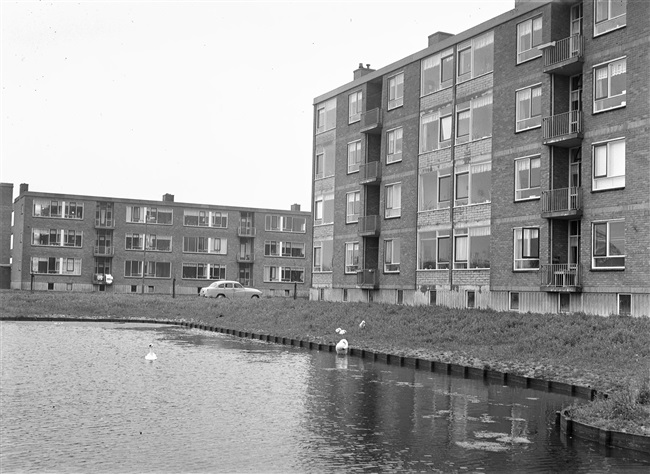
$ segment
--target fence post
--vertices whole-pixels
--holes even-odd
[[[175,290],[176,278],[173,278],[172,287],[172,298],[175,298]]]

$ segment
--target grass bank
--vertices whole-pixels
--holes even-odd
[[[158,319],[197,322],[220,327],[334,344],[341,338],[334,332],[338,326],[347,330],[346,337],[352,347],[407,356],[455,363],[475,367],[486,367],[514,374],[592,387],[602,392],[617,393],[630,393],[646,379],[650,370],[650,318],[602,317],[579,315],[551,315],[502,313],[486,310],[457,310],[435,306],[420,307],[359,303],[339,303],[286,299],[268,299],[237,301],[152,295],[83,294],[5,291],[0,293],[0,305],[3,316],[45,316],[58,315],[101,318],[108,317]],[[628,431],[650,430],[650,415],[636,429],[628,423]],[[366,321],[365,330],[358,327],[362,319]]]

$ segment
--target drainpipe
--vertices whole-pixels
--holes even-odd
[[[458,65],[456,64],[453,76],[452,95],[452,101],[451,105],[452,111],[452,118],[451,129],[452,145],[450,151],[452,168],[450,186],[450,217],[451,229],[450,236],[451,240],[450,245],[451,252],[450,259],[449,278],[450,292],[453,285],[453,258],[455,251],[454,213],[455,181],[455,155],[456,137],[455,133],[457,114],[456,110],[457,96],[457,71]],[[454,47],[454,57],[457,62],[457,44]]]

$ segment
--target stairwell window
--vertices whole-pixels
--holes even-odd
[[[592,268],[597,269],[612,270],[625,269],[625,248],[626,244],[625,231],[625,220],[613,220],[605,222],[593,222],[593,231]]]
[[[513,233],[514,235],[514,271],[520,271],[535,270],[539,269],[539,228],[530,227],[532,228],[515,228]]]
[[[385,241],[385,245],[384,247],[385,251],[384,260],[384,273],[398,273],[400,270],[400,239],[390,239]]]
[[[404,89],[404,73],[400,73],[394,76],[393,76],[388,79],[388,110],[399,107],[403,105]]]
[[[534,199],[539,199],[541,196],[541,171],[540,173],[541,159],[538,155],[515,160],[515,201],[520,201]]]
[[[387,132],[387,164],[393,163],[397,162],[402,161],[402,146],[403,128],[400,127]]]
[[[540,84],[532,86],[516,91],[516,132],[528,130],[541,127],[541,104],[542,86]]]
[[[595,0],[594,5],[594,37],[614,30],[626,26],[626,14],[627,0]]]
[[[386,186],[385,190],[386,194],[385,199],[385,218],[393,218],[401,216],[401,183],[395,183]]]
[[[594,113],[601,112],[626,106],[626,58],[622,58],[605,64],[594,66],[593,70],[594,86]]]
[[[542,52],[537,47],[542,44],[542,15],[532,18],[518,24],[517,27],[517,63],[519,64],[541,56]]]
[[[626,150],[625,139],[619,139],[593,145],[593,172],[592,189],[596,191],[621,188],[625,187],[625,160]]]

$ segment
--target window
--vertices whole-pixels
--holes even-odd
[[[173,221],[173,210],[166,208],[151,208],[147,210],[147,219],[148,223],[153,224],[157,224],[172,225]]]
[[[421,115],[420,122],[420,144],[419,142],[420,153],[424,153],[444,148],[451,146],[452,113],[452,107],[449,105]]]
[[[451,180],[452,168],[444,168],[438,170],[426,171],[420,175],[419,184],[419,211],[423,211],[446,208],[450,207]]]
[[[402,142],[403,130],[401,127],[387,132],[387,164],[398,162],[402,160]]]
[[[267,256],[280,256],[280,248],[277,241],[265,241],[265,251],[264,255]]]
[[[316,129],[316,133],[320,133],[335,128],[336,124],[336,109],[337,103],[335,97],[325,102],[317,105]]]
[[[631,316],[632,312],[632,301],[631,294],[618,294],[618,315],[625,316]]]
[[[31,257],[31,272],[37,274],[47,274],[70,275],[81,275],[81,269],[82,259],[78,258],[39,257]]]
[[[61,246],[60,233],[57,229],[32,229],[32,245],[37,246]]]
[[[458,59],[457,63],[458,77],[458,82],[462,82],[485,74],[493,71],[493,62],[494,54],[493,47],[494,39],[493,32],[490,31],[458,45]]]
[[[450,207],[451,191],[451,174],[445,175],[439,174],[438,181],[438,208],[445,208]],[[451,173],[451,170],[448,171]]]
[[[384,273],[396,273],[400,271],[400,239],[391,239],[389,240],[385,240],[384,269]]]
[[[400,73],[388,79],[388,108],[389,110],[403,105],[404,87],[404,73]]]
[[[539,228],[514,228],[514,270],[535,270],[539,268]]]
[[[424,59],[421,61],[421,90],[422,96],[450,87],[453,82],[453,76],[454,72],[453,65],[453,50],[451,48]]]
[[[593,234],[592,269],[625,269],[625,220],[615,220],[613,221],[593,223]]]
[[[626,106],[626,58],[622,58],[606,64],[596,66],[593,68],[594,92],[594,103],[593,112],[595,113]]]
[[[359,269],[359,242],[349,242],[345,244],[345,273],[356,273]]]
[[[325,240],[327,241],[315,242],[314,249],[313,266],[314,264],[314,272],[332,272],[333,252],[333,240]]]
[[[385,218],[392,218],[401,216],[401,183],[394,183],[396,184],[387,185],[385,191],[386,189],[385,208]]]
[[[304,269],[302,268],[283,267],[273,266],[264,266],[264,282],[293,282],[304,283]]]
[[[145,276],[148,278],[171,278],[171,262],[166,262],[148,261],[145,265]]]
[[[218,228],[228,228],[228,213],[226,212],[214,211],[210,213],[211,215],[211,226]]]
[[[457,105],[456,110],[456,144],[464,143],[473,140],[489,137],[492,135],[492,109],[493,97],[491,93],[473,98],[469,101]]]
[[[627,0],[595,0],[594,5],[594,37],[622,27],[626,26],[626,8]]]
[[[315,202],[314,213],[314,219],[315,217],[314,225],[332,224],[334,219],[334,193],[329,193],[318,197]]]
[[[467,290],[466,293],[466,308],[467,308],[471,309],[476,307],[476,303],[475,299],[476,299],[475,295],[475,291],[471,290]]]
[[[126,222],[135,223],[144,222],[144,211],[142,207],[136,206],[126,206]]]
[[[301,258],[305,258],[305,244],[300,242],[281,242],[281,255],[284,257]]]
[[[451,230],[423,231],[418,233],[418,270],[425,270],[448,269],[450,261],[450,238]]]
[[[114,223],[113,218],[113,202],[97,202],[96,209],[96,226],[101,227],[113,227]]]
[[[82,239],[83,233],[82,231],[68,230],[64,230],[64,245],[69,247],[73,247],[82,248]]]
[[[125,250],[143,250],[143,245],[144,241],[143,236],[137,233],[127,233],[126,236]]]
[[[456,173],[455,190],[455,206],[467,205],[469,201],[469,166],[463,166],[456,169]]]
[[[172,236],[164,236],[151,234],[147,236],[147,251],[153,251],[170,252],[172,249]]]
[[[510,299],[509,308],[511,310],[519,310],[519,292],[510,292],[509,295],[509,301]]]
[[[485,269],[490,268],[490,227],[477,227],[475,228],[459,228],[454,231],[454,269]]]
[[[184,226],[196,226],[207,227],[209,224],[209,220],[207,215],[207,211],[201,210],[184,210]]]
[[[210,264],[209,268],[210,276],[209,278],[215,280],[221,279],[225,279],[226,277],[226,265],[216,264]]]
[[[138,261],[126,260],[125,263],[125,268],[124,277],[142,277],[142,262]]]
[[[65,202],[65,212],[64,217],[71,219],[83,219],[83,203],[69,202]]]
[[[204,263],[182,263],[182,279],[208,279],[208,264]]]
[[[203,237],[183,236],[183,253],[207,253],[220,254],[224,255],[227,254],[227,238],[213,238]],[[171,246],[171,237],[170,239],[170,248]]]
[[[541,195],[541,175],[540,168],[541,160],[539,156],[527,157],[515,160],[515,201],[533,199],[539,199]]]
[[[619,139],[608,142],[593,145],[593,174],[592,189],[596,191],[600,190],[621,188],[625,186],[625,139]]]
[[[349,95],[349,124],[359,121],[361,117],[362,107],[362,91],[358,91]]]
[[[346,223],[354,223],[358,222],[359,218],[360,208],[360,190],[355,192],[347,193],[346,196]]]
[[[51,217],[71,219],[83,219],[83,203],[51,200],[47,199],[34,199],[33,204],[33,217]]]
[[[542,52],[538,48],[542,43],[542,15],[528,20],[527,20],[517,25],[517,64],[542,56]]]
[[[360,140],[348,144],[348,174],[360,171],[359,170],[359,166],[361,162],[361,142]]]
[[[516,130],[517,132],[539,127],[541,126],[541,85],[537,85],[516,91]]]
[[[265,215],[265,230],[268,231],[280,232],[303,233],[305,232],[306,224],[306,218],[294,216],[270,215]]]
[[[315,179],[320,179],[332,176],[334,175],[335,165],[335,154],[334,145],[331,143],[323,146],[317,146],[316,150],[315,171]]]

